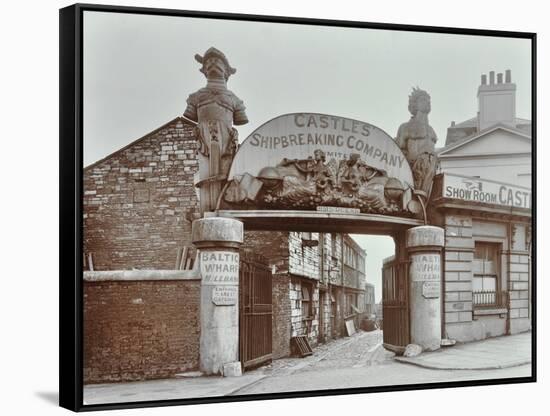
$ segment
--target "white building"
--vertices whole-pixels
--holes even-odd
[[[494,70],[489,73],[489,83],[485,74],[481,76],[481,84],[478,88],[477,96],[478,100],[478,112],[475,117],[459,123],[452,122],[447,131],[445,147],[438,149],[441,171],[466,176],[493,180],[531,188],[532,145],[531,136],[532,126],[531,121],[516,117],[516,87],[511,78],[511,71],[507,69],[504,80],[502,72],[496,75],[496,83]]]
[[[481,75],[481,85],[477,88],[478,112],[475,117],[459,123],[452,122],[447,131],[446,146],[438,150],[442,175],[438,175],[434,183],[433,206],[441,215],[440,226],[445,228],[444,294],[445,333],[447,337],[463,342],[522,332],[531,329],[531,238],[532,232],[531,207],[532,121],[516,118],[516,85],[512,82],[511,73],[508,69],[505,74],[490,72],[488,81],[486,75]]]

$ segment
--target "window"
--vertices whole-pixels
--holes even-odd
[[[344,244],[344,263],[350,267],[356,269],[358,263],[357,258],[357,254],[353,248],[346,244]]]
[[[473,301],[475,306],[492,305],[499,303],[500,297],[499,292],[498,271],[500,244],[480,242],[476,242],[475,247],[473,267]]]

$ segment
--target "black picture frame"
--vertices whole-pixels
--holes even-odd
[[[59,10],[59,64],[60,106],[59,110],[60,142],[59,152],[60,224],[59,326],[60,330],[59,346],[59,406],[75,411],[86,411],[228,402],[365,393],[519,383],[531,383],[537,381],[537,360],[536,341],[537,313],[536,204],[536,158],[532,157],[532,245],[533,249],[532,264],[532,377],[461,382],[448,382],[285,393],[262,394],[246,396],[218,397],[90,405],[83,405],[83,282],[82,237],[83,153],[83,12],[88,11],[202,18],[271,23],[293,23],[307,25],[378,29],[432,33],[486,36],[527,39],[531,41],[532,95],[532,149],[535,156],[537,145],[537,124],[536,33],[502,31],[380,23],[238,14],[85,4],[76,4]]]

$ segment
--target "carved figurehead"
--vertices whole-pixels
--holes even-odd
[[[196,136],[199,143],[198,153],[199,165],[199,180],[196,184],[200,189],[200,200],[201,212],[210,211],[215,209],[222,187],[226,180],[234,156],[238,147],[238,138],[237,131],[232,125],[242,125],[248,122],[243,102],[234,93],[227,89],[227,82],[230,76],[236,73],[236,69],[232,67],[224,54],[216,48],[211,47],[201,56],[197,54],[194,58],[202,65],[200,71],[206,76],[207,85],[189,96],[187,100],[187,107],[184,113],[185,117],[197,123]]]
[[[420,192],[424,197],[428,197],[437,166],[437,157],[435,151],[435,145],[437,138],[435,132],[428,122],[428,115],[431,110],[430,95],[425,91],[418,88],[413,88],[413,90],[409,98],[408,109],[412,116],[410,120],[399,127],[396,140],[406,157],[411,167],[413,175],[415,190]]]

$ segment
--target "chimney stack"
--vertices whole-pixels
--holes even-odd
[[[506,69],[505,73],[498,73],[495,84],[495,71],[489,71],[489,82],[487,85],[487,78],[486,74],[481,75],[481,83],[478,88],[478,130],[481,131],[498,124],[507,124],[513,126],[515,125],[516,111],[516,85],[511,82],[511,71]]]

